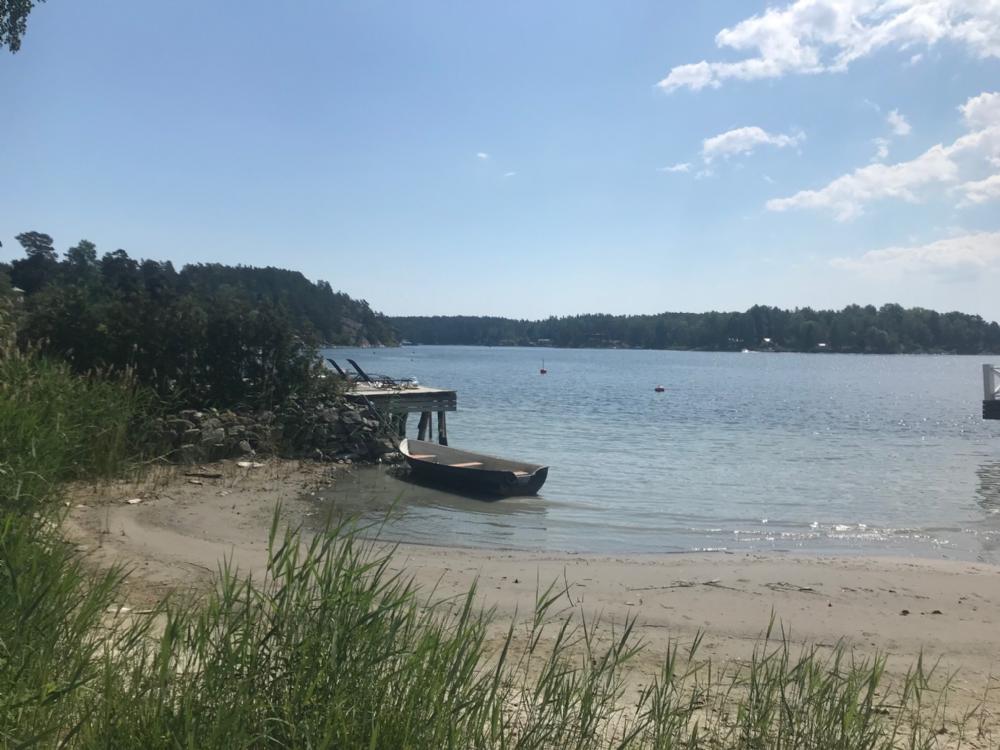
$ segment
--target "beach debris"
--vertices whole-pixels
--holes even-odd
[[[127,500],[126,503],[131,505],[135,505],[140,503],[143,502],[143,498],[139,497],[135,497]]]
[[[194,471],[196,472],[187,472],[183,476],[206,479],[220,479],[224,475],[220,472]]]
[[[107,607],[106,611],[114,615],[125,614],[132,612],[132,608],[125,605],[111,605]]]
[[[189,484],[201,486],[205,483],[202,480],[198,479],[189,479],[188,482]]]
[[[811,586],[801,586],[785,582],[775,582],[763,584],[768,588],[775,591],[789,591],[805,593],[816,593],[815,588]]]
[[[669,585],[661,586],[635,587],[626,587],[626,590],[632,592],[654,590],[665,590],[677,588],[687,588],[701,585],[736,591],[740,591],[741,589],[724,585],[721,583],[721,579],[718,578],[705,581],[692,581],[678,580]]]
[[[238,467],[247,469],[262,468],[265,464],[260,462],[252,461],[238,461],[237,464]]]
[[[901,616],[908,616],[910,613],[911,612],[907,609],[903,609],[900,613]]]

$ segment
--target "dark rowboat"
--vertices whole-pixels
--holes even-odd
[[[399,449],[406,459],[415,475],[429,482],[464,488],[482,493],[505,496],[537,494],[547,478],[548,467],[539,465],[507,460],[439,445],[432,442],[404,439],[400,444]]]

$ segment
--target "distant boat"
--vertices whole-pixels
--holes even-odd
[[[657,385],[654,389],[655,392],[660,393],[665,392],[665,387],[661,385]]]
[[[542,365],[540,369],[540,374],[544,375],[548,372],[546,368],[545,367],[545,363],[543,358],[542,363]]]
[[[547,478],[548,467],[540,465],[508,460],[439,445],[433,442],[405,439],[400,443],[399,451],[404,455],[414,474],[434,484],[447,485],[493,495],[505,496],[537,494]]]

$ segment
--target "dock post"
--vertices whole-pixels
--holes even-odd
[[[424,411],[426,412],[422,412],[418,424],[418,440],[423,441],[430,437],[432,438],[431,429],[431,412]]]
[[[448,446],[446,419],[446,411],[438,411],[438,441],[440,445]]]
[[[408,419],[408,413],[404,412],[399,415],[398,420],[398,436],[402,439],[406,439],[406,431]]]

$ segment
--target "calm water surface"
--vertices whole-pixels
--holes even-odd
[[[380,518],[391,504],[397,511],[385,534],[401,540],[486,547],[613,553],[657,553],[699,550],[783,550],[826,553],[896,554],[1000,561],[1000,423],[981,420],[981,357],[881,356],[704,353],[618,350],[568,350],[422,346],[375,350],[328,350],[343,365],[349,356],[370,371],[417,378],[424,384],[457,389],[459,411],[447,416],[451,446],[551,465],[541,496],[488,503],[416,486],[381,470],[358,471],[321,500],[327,508]],[[411,416],[409,434],[415,437],[416,419]],[[539,375],[543,357],[549,374]]]

